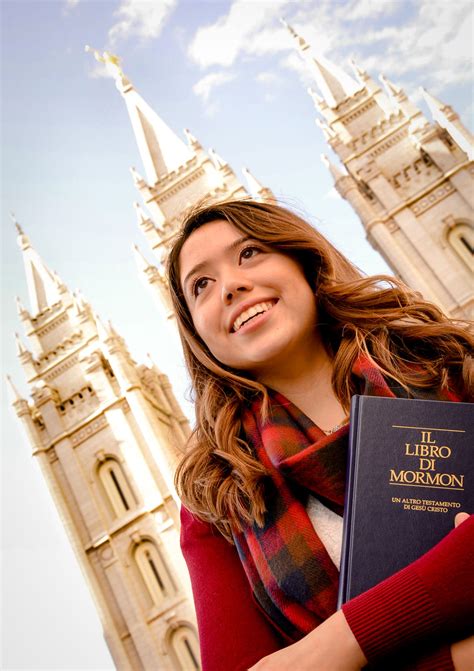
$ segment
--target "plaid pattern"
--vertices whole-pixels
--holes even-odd
[[[279,630],[291,641],[298,640],[335,612],[336,608],[339,573],[314,529],[305,509],[309,495],[314,495],[330,508],[342,516],[343,510],[349,426],[345,425],[331,435],[326,435],[305,415],[281,394],[270,390],[270,411],[266,423],[261,421],[260,400],[244,411],[243,426],[246,440],[269,473],[265,495],[267,510],[263,528],[253,524],[234,536],[236,547],[257,601]],[[396,386],[389,387],[379,370],[366,359],[360,357],[353,369],[353,374],[360,379],[361,393],[374,396],[407,396],[406,391]],[[453,394],[448,394],[449,400],[456,400]]]

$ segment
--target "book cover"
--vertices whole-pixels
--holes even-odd
[[[404,567],[426,552],[454,528],[454,517],[459,512],[474,513],[474,404],[425,400],[356,396],[352,398],[347,482],[338,607]]]

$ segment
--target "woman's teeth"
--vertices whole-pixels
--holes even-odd
[[[234,332],[238,331],[241,326],[247,321],[258,314],[264,313],[269,310],[273,307],[274,303],[268,302],[263,302],[253,306],[246,310],[238,316],[233,325],[232,330]]]

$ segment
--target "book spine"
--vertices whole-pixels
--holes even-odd
[[[353,496],[355,483],[355,472],[357,447],[359,432],[359,423],[361,396],[355,394],[351,400],[350,423],[348,455],[346,479],[346,488],[343,517],[344,521],[341,554],[340,574],[337,609],[340,609],[347,599],[347,595],[349,591],[348,578],[350,574],[352,535]]]

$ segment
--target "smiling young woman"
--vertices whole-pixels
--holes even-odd
[[[461,525],[428,555],[335,613],[338,578],[350,398],[354,393],[463,400],[473,399],[472,338],[464,327],[451,321],[434,306],[390,276],[365,277],[307,222],[280,206],[249,201],[230,201],[197,210],[188,217],[169,255],[169,283],[196,402],[196,427],[175,479],[184,505],[182,543],[193,584],[205,671],[256,669],[360,669],[366,663],[398,656],[395,668],[453,669],[449,645],[469,633],[465,619],[473,617],[474,587],[465,580],[473,545],[473,518]],[[454,658],[461,648],[453,644]]]

